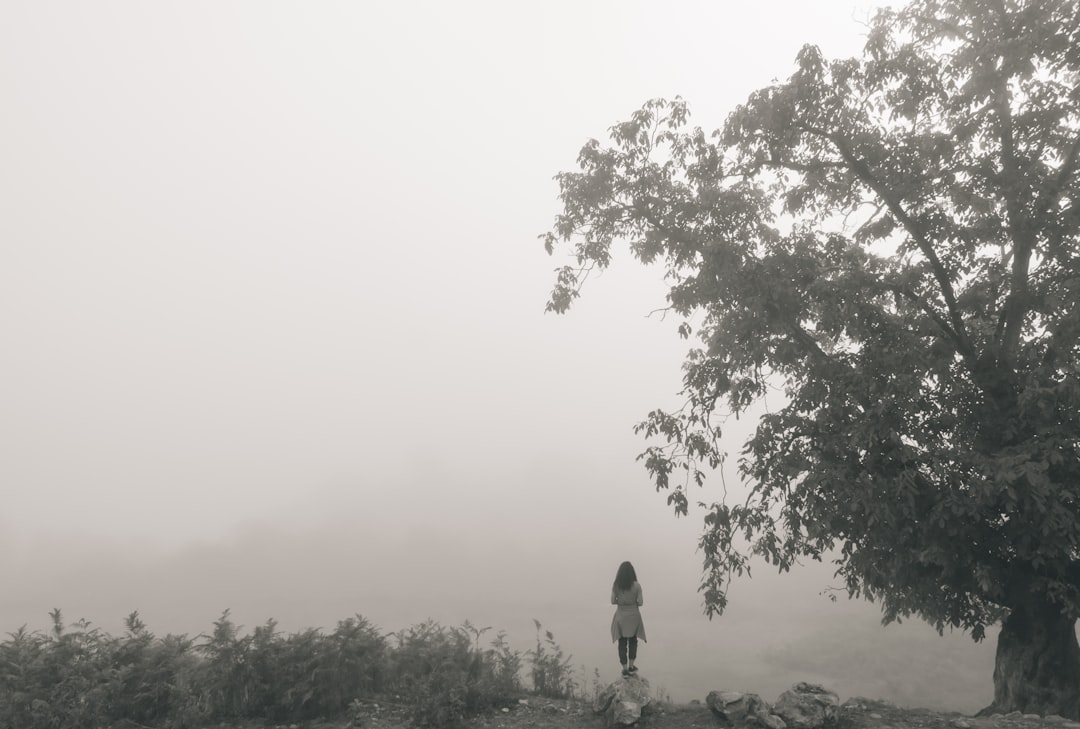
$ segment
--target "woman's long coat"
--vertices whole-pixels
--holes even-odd
[[[613,586],[611,601],[617,607],[612,620],[611,631],[613,642],[621,638],[630,638],[635,637],[641,640],[646,640],[645,629],[639,607],[643,604],[643,597],[641,585],[635,581],[628,590],[623,591]]]

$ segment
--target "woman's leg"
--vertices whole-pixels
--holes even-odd
[[[628,665],[632,670],[636,658],[638,645],[638,639],[636,636],[628,639],[628,653],[629,661]]]
[[[619,637],[618,642],[618,653],[620,662],[624,669],[627,667],[628,658],[628,654],[627,652],[630,639],[623,637]]]

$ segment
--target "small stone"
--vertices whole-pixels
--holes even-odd
[[[970,720],[963,718],[958,718],[951,721],[950,725],[959,729],[971,729],[974,725]]]
[[[509,713],[509,708],[505,707],[504,706],[501,710],[502,713]]]
[[[517,704],[524,706],[528,706],[529,704],[528,700],[526,699],[519,699]]]
[[[879,720],[883,718],[881,714],[874,712],[873,712],[868,715],[871,719]]]

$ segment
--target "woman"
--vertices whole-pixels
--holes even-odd
[[[639,638],[643,641],[647,640],[639,607],[643,604],[642,589],[639,583],[633,565],[628,561],[624,561],[619,567],[612,588],[611,603],[617,606],[611,625],[612,641],[618,641],[618,652],[623,676],[629,676],[637,671],[635,663]]]

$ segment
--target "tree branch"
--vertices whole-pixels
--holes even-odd
[[[1020,332],[1027,307],[1028,277],[1031,253],[1034,247],[1034,236],[1030,229],[1029,220],[1024,214],[1023,193],[1025,187],[1016,157],[1015,139],[1013,133],[1013,120],[1005,78],[999,78],[994,93],[993,107],[998,116],[999,140],[1001,147],[1002,180],[1001,189],[1005,199],[1008,229],[1014,245],[1010,286],[1010,292],[1004,303],[995,337],[994,345],[999,355],[1011,360],[1019,344]]]
[[[875,205],[875,211],[852,233],[852,238],[857,240],[860,235],[865,229],[878,220],[880,215],[884,208],[884,204]],[[847,226],[849,217],[856,212],[853,210],[845,216],[844,221],[845,227]]]
[[[944,335],[954,342],[958,341],[959,337],[946,320],[936,311],[930,305],[924,298],[919,296],[908,288],[895,284],[884,283],[886,289],[902,296],[912,302],[922,311],[930,317],[940,329]]]
[[[790,161],[781,161],[777,158],[772,158],[765,164],[769,167],[776,168],[805,173],[810,172],[817,172],[823,169],[836,168],[842,168],[844,164],[837,162],[818,162],[814,164],[807,164]]]
[[[791,340],[805,350],[810,357],[831,366],[839,368],[843,367],[842,363],[823,350],[815,338],[796,321],[788,317],[779,316],[780,312],[774,309],[774,313],[778,315],[781,326],[786,329]],[[665,235],[677,240],[688,241],[689,239],[685,232],[671,227],[659,220],[653,210],[644,205],[634,207],[635,212],[640,215],[650,225]]]
[[[1035,203],[1033,216],[1038,219],[1047,213],[1052,205],[1058,200],[1062,191],[1066,186],[1075,172],[1080,158],[1080,135],[1076,135],[1069,149],[1055,179],[1046,187],[1041,192]]]
[[[820,137],[832,143],[850,170],[879,197],[912,238],[929,263],[942,294],[952,326],[947,330],[957,349],[966,360],[973,363],[975,358],[974,350],[968,338],[949,274],[930,242],[901,203],[877,177],[865,162],[856,156],[839,135],[817,127],[801,126],[800,130]]]

